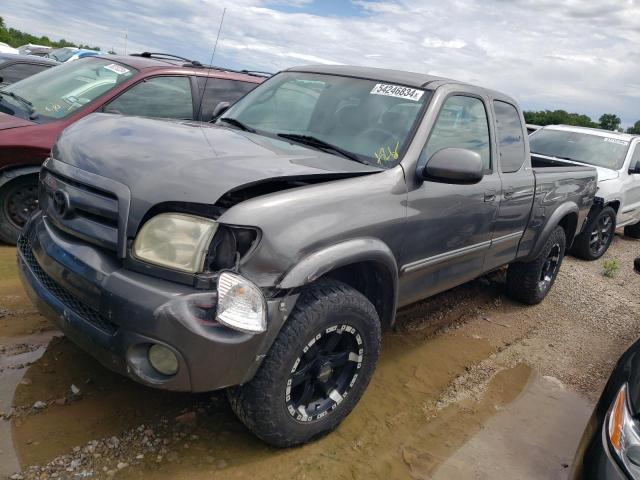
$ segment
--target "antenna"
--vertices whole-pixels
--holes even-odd
[[[217,47],[221,32],[226,12],[226,6],[223,11],[217,35],[212,54],[210,60],[201,96],[197,113],[198,114],[198,118],[202,118],[202,107],[204,96],[205,96],[206,88],[210,73],[212,69],[213,61]]]

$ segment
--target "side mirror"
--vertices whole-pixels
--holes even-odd
[[[481,156],[476,152],[467,149],[457,148],[445,148],[436,152],[428,161],[422,170],[421,175],[423,179],[433,181],[445,183],[464,184],[472,184],[481,181],[484,175],[484,168]]]
[[[211,121],[214,121],[227,110],[230,106],[230,102],[223,101],[221,102],[220,102],[214,107],[212,115]]]

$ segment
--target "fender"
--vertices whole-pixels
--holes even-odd
[[[379,239],[363,237],[349,240],[332,245],[312,253],[305,257],[284,274],[277,287],[281,289],[290,289],[303,286],[317,279],[323,275],[337,268],[361,262],[370,261],[383,265],[387,270],[392,281],[392,302],[389,318],[380,319],[392,326],[394,320],[398,295],[398,266],[394,255],[387,245]]]
[[[26,167],[21,167],[9,170],[4,171],[0,171],[0,188],[9,182],[21,176],[33,174],[39,174],[41,166],[28,166]]]
[[[559,206],[551,215],[541,231],[538,235],[535,244],[527,256],[518,260],[525,261],[530,261],[536,258],[540,253],[551,233],[564,217],[568,214],[575,213],[578,217],[578,223],[579,221],[579,208],[577,204],[573,202],[568,202]],[[578,224],[574,233],[574,238],[579,232],[582,226]],[[567,247],[573,242],[573,238],[567,238]]]

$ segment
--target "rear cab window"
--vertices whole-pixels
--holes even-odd
[[[497,136],[500,159],[500,168],[503,173],[508,173],[517,172],[523,165],[526,157],[522,124],[519,113],[515,106],[505,102],[497,100],[493,102],[496,119],[497,129]]]

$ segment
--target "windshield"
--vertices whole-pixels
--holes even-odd
[[[541,129],[529,136],[531,153],[571,160],[595,166],[616,170],[622,168],[629,145],[628,141],[619,138],[603,136],[580,132],[575,132],[547,129]]]
[[[0,101],[0,111],[14,115],[18,115],[41,122],[63,118],[102,95],[133,76],[137,71],[131,68],[109,60],[95,57],[91,57],[48,69],[4,88],[3,92],[10,92],[32,104],[31,108],[16,98],[8,95],[2,95]]]
[[[427,102],[430,92],[405,86],[385,84],[377,81],[322,74],[291,72],[284,72],[263,83],[232,106],[221,118],[219,123],[244,127],[257,133],[270,136],[280,136],[286,140],[324,149],[330,153],[336,153],[348,158],[386,168],[396,165],[404,152],[423,105]]]
[[[60,62],[65,62],[79,50],[72,48],[64,47],[57,49],[53,50],[47,54],[47,57],[54,59]]]

